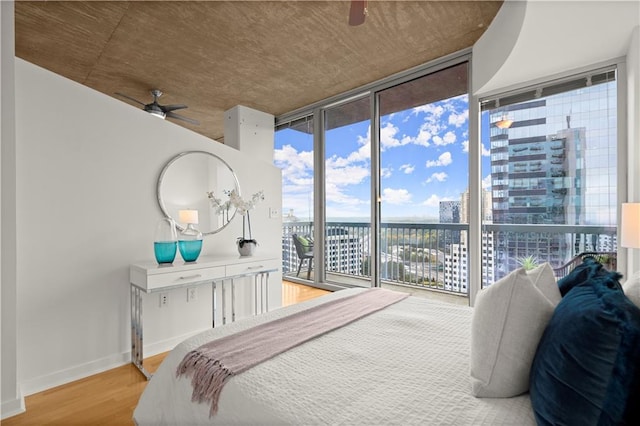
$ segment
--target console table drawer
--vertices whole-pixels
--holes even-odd
[[[230,277],[233,276],[238,276],[248,274],[253,274],[257,273],[261,271],[271,271],[278,270],[278,266],[279,264],[277,260],[262,260],[264,261],[259,261],[235,264],[226,266],[226,275]]]
[[[198,269],[192,269],[166,273],[149,275],[147,276],[146,285],[146,290],[150,291],[157,288],[166,288],[176,286],[187,285],[193,283],[205,281],[212,281],[225,276],[225,266],[219,266],[217,267],[210,267]]]

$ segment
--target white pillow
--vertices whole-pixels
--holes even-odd
[[[637,272],[633,275],[626,281],[622,284],[623,290],[628,299],[630,299],[634,304],[640,308],[640,272]]]
[[[545,263],[537,267],[528,271],[527,272],[533,283],[551,303],[555,306],[560,302],[562,298],[557,281],[552,268],[549,263]]]
[[[472,318],[471,353],[470,366],[471,372],[472,394],[477,397],[512,397],[528,391],[530,369],[540,339],[561,297],[553,271],[547,263],[527,273],[522,267],[516,270],[492,285],[480,291],[477,297]]]

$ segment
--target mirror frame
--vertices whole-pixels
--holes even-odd
[[[238,194],[241,194],[238,178],[235,172],[226,161],[217,155],[207,151],[195,150],[182,152],[170,159],[163,168],[158,178],[156,188],[156,197],[162,213],[165,217],[173,220],[178,230],[182,232],[185,228],[179,224],[177,218],[172,217],[167,210],[165,203],[162,197],[162,184],[166,173],[173,164],[180,159],[188,155],[197,154],[203,154],[209,156],[218,161],[227,168],[233,177]],[[228,226],[235,217],[237,212],[236,208],[225,224],[214,230],[204,232],[200,229],[203,236],[215,234]]]

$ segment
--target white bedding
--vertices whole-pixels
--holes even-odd
[[[174,376],[176,367],[187,352],[209,341],[249,327],[332,299],[346,296],[363,290],[349,289],[204,332],[181,343],[168,355],[145,389],[134,412],[134,421],[140,425],[192,425],[203,424],[312,425],[316,424],[371,425],[480,425],[536,425],[528,395],[502,399],[476,398],[470,394],[469,359],[471,308],[417,297],[411,297],[355,322],[286,352],[231,379],[222,390],[218,414],[209,418],[209,404],[197,404],[190,401],[192,390],[190,380]]]

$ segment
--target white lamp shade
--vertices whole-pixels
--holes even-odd
[[[198,211],[196,210],[179,210],[179,222],[189,224],[198,224]]]
[[[620,239],[620,243],[622,247],[635,248],[640,248],[640,203],[623,203],[621,211],[621,226],[619,227]]]

